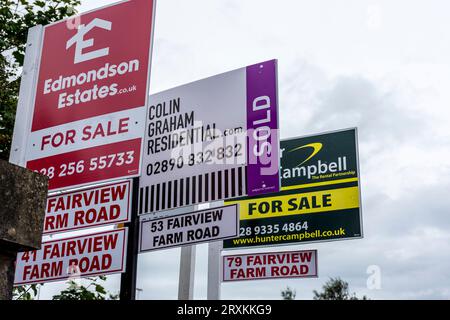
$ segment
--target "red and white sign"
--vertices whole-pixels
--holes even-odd
[[[154,0],[131,0],[122,2],[66,20],[49,25],[44,28],[41,54],[31,126],[31,132],[27,143],[26,164],[27,168],[49,175],[49,190],[56,190],[124,177],[139,176],[140,170],[142,140],[145,126],[146,110],[149,88],[151,49],[152,45],[154,18]]]
[[[52,241],[44,242],[40,250],[24,252],[19,253],[17,257],[15,279],[15,285],[29,284],[60,280],[64,280],[70,278],[74,279],[80,277],[117,273],[126,271],[125,270],[127,235],[127,229],[116,230]]]
[[[67,231],[112,224],[122,223],[130,221],[131,201],[131,180],[123,182],[94,187],[67,193],[49,196],[47,199],[47,203],[43,234],[49,234]]]
[[[294,278],[317,277],[317,250],[309,250],[307,251],[296,251],[284,252],[262,253],[235,255],[229,255],[223,256],[223,282],[232,281],[267,279],[282,278]]]

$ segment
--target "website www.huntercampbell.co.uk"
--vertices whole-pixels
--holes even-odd
[[[283,235],[257,236],[246,238],[238,238],[232,240],[234,245],[256,244],[260,243],[275,242],[282,242],[295,240],[300,241],[307,239],[312,239],[331,238],[336,237],[345,236],[345,228],[338,228],[340,229],[328,230],[316,230],[312,232],[306,232]]]

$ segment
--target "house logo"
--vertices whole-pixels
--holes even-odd
[[[84,38],[88,32],[95,28],[100,28],[106,30],[111,31],[112,27],[112,22],[104,20],[96,18],[86,25],[83,24],[79,25],[78,31],[76,35],[71,38],[66,44],[66,51],[75,44],[75,51],[74,64],[76,64],[98,58],[109,55],[109,47],[88,52],[83,53],[83,49],[85,49],[94,46],[94,39],[89,39],[85,40]]]

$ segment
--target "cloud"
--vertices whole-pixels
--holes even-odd
[[[143,290],[140,295],[140,299],[177,299],[178,293],[179,265],[180,253],[180,248],[170,249],[144,253],[139,255],[138,274],[137,286]]]

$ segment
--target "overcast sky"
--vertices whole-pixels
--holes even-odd
[[[358,127],[360,157],[364,239],[295,246],[279,247],[279,250],[298,249],[318,249],[319,279],[255,281],[222,285],[222,299],[279,299],[281,290],[289,286],[296,290],[298,299],[312,299],[314,289],[319,289],[331,277],[340,277],[349,282],[351,291],[375,299],[450,299],[450,203],[447,198],[450,190],[450,108],[450,37],[449,2],[436,0],[344,0],[277,0],[159,0],[157,6],[150,93],[248,65],[275,58],[279,61],[280,126],[282,138],[305,135],[349,127]],[[142,289],[139,299],[176,299],[179,261],[179,248],[140,255],[138,287]],[[195,298],[206,299],[207,245],[199,245],[197,251]],[[377,266],[381,272],[381,288],[377,290],[367,288],[368,266]],[[40,298],[48,298],[63,287],[65,283],[45,284]],[[81,12],[115,1],[99,0],[83,0]],[[119,276],[110,276],[106,287],[113,292],[119,291]]]

